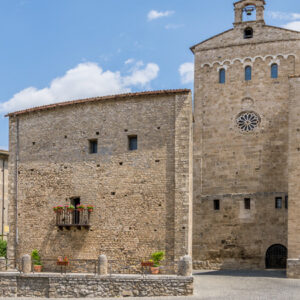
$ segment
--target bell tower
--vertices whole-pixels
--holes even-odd
[[[249,20],[245,20],[245,17],[250,16],[256,14],[256,18],[253,22],[259,22],[263,24],[265,24],[264,17],[264,8],[265,4],[266,4],[264,0],[242,0],[234,3],[235,16],[235,20],[234,25],[235,27],[240,24],[244,22],[247,22]]]

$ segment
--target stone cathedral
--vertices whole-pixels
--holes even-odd
[[[234,3],[235,17],[233,28],[191,47],[195,61],[194,96],[194,118],[192,118],[192,99],[190,90],[169,90],[100,97],[66,102],[10,113],[9,212],[10,219],[9,258],[18,258],[35,248],[40,249],[42,258],[52,259],[62,254],[75,259],[86,258],[93,259],[102,253],[126,265],[144,259],[153,251],[164,250],[171,267],[184,255],[192,255],[195,269],[240,269],[287,268],[289,277],[300,278],[300,74],[300,32],[266,25],[264,19],[265,0],[242,0]],[[53,205],[94,205],[93,213],[73,216],[69,211],[55,215],[51,212]]]
[[[300,206],[299,189],[300,129],[300,101],[299,96],[300,52],[300,32],[266,25],[264,19],[265,0],[243,0],[234,3],[235,17],[233,28],[200,43],[191,48],[195,58],[194,133],[193,173],[194,178],[193,227],[193,259],[196,268],[272,268],[285,267],[288,258],[289,275],[293,276],[299,263],[300,249]],[[246,19],[250,15],[255,16],[254,20]]]

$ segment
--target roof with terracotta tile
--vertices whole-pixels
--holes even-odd
[[[192,91],[189,89],[174,89],[172,90],[162,90],[131,93],[120,94],[105,96],[88,98],[70,101],[56,103],[42,106],[35,107],[14,112],[10,113],[7,114],[6,117],[12,117],[23,114],[45,110],[68,106],[72,105],[85,103],[92,102],[108,100],[116,100],[135,97],[152,96],[178,94],[188,93]]]
[[[0,148],[0,156],[9,156],[9,152],[6,150],[1,150]]]

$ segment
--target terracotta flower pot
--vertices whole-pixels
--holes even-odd
[[[88,209],[88,212],[93,212],[93,209]]]
[[[151,273],[152,274],[159,274],[159,267],[150,267]]]
[[[42,270],[42,265],[34,265],[34,272],[41,272]]]

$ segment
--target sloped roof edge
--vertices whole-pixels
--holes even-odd
[[[192,91],[189,89],[171,89],[169,90],[163,90],[149,91],[132,93],[128,93],[112,95],[96,97],[87,98],[83,99],[68,101],[56,103],[51,104],[42,106],[35,107],[14,112],[6,114],[5,117],[11,117],[23,114],[40,111],[49,109],[53,109],[59,107],[63,107],[72,105],[77,104],[100,101],[109,100],[116,100],[124,98],[138,97],[149,96],[161,95],[176,94],[189,93]]]

